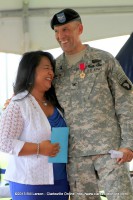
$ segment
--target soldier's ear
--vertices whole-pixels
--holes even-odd
[[[79,34],[82,34],[83,30],[83,26],[80,22],[79,27]]]

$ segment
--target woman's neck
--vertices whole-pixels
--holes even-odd
[[[46,100],[45,95],[45,93],[43,92],[38,91],[33,89],[31,93],[31,95],[35,97],[37,99],[41,101],[45,101]]]

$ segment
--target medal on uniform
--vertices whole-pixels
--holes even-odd
[[[80,63],[79,66],[80,72],[81,70],[80,77],[80,78],[84,79],[85,77],[85,72],[84,74],[85,67],[85,63]]]

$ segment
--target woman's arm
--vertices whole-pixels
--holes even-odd
[[[48,140],[45,140],[38,144],[34,143],[30,143],[26,142],[23,147],[19,153],[19,156],[32,155],[36,154],[38,157],[39,153],[41,155],[48,156],[52,156],[50,157],[56,156],[56,155],[59,151],[59,144],[55,143],[56,144],[50,144],[52,143]]]
[[[11,102],[6,109],[3,114],[1,118],[0,129],[0,151],[20,156],[33,155],[40,154],[46,156],[55,156],[59,151],[59,145],[57,144],[51,144],[49,140],[42,141],[40,144],[27,142],[19,140],[18,138],[21,136],[23,129],[24,123],[20,108],[17,103],[13,102]]]
[[[0,124],[0,151],[7,153],[18,155],[18,154],[20,150],[23,146],[24,145],[24,141],[22,141],[18,140],[22,132],[24,124],[20,109],[17,103],[11,102],[6,109],[2,114]]]

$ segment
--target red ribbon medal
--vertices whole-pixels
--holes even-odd
[[[86,67],[85,68],[85,63],[80,63],[79,66],[80,72],[81,70],[80,77],[81,78],[83,78],[81,79],[85,78],[85,74],[84,71]]]

